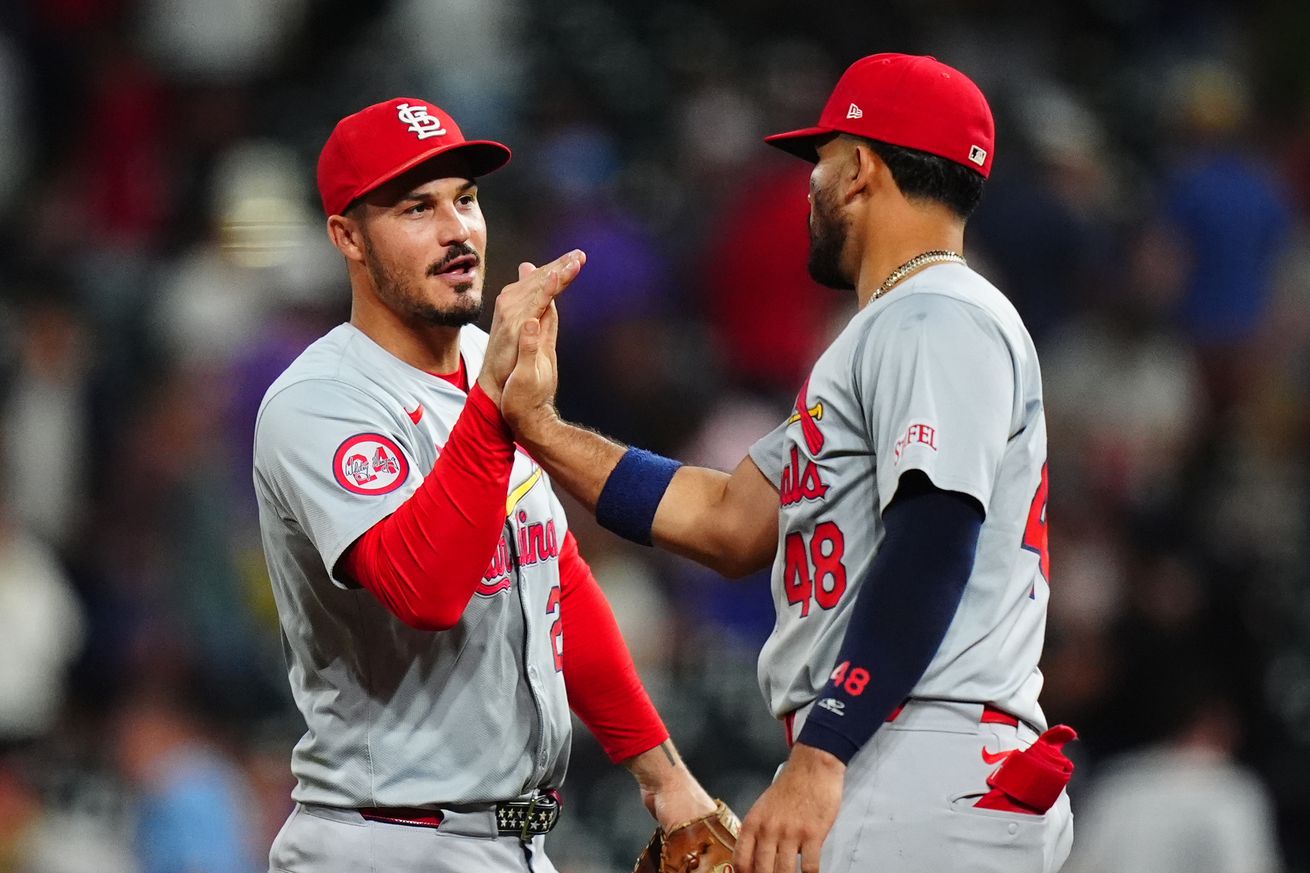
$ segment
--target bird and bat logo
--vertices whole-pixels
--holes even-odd
[[[788,420],[788,425],[799,423],[801,427],[802,437],[811,457],[802,457],[799,446],[791,444],[789,462],[784,466],[779,490],[781,505],[788,506],[808,500],[821,500],[825,497],[829,487],[821,478],[821,469],[815,459],[825,446],[825,439],[818,423],[824,417],[824,406],[821,400],[812,405],[808,402],[809,382],[808,377],[800,389],[795,405],[795,410]]]

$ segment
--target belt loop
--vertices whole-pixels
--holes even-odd
[[[520,831],[519,838],[523,844],[531,843],[533,836],[528,832],[533,818],[540,795],[534,792],[529,801]]]
[[[1019,727],[1020,719],[1013,715],[989,704],[985,704],[980,719],[980,723],[987,724],[1003,724],[1015,727]]]

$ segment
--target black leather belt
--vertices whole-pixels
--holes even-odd
[[[553,789],[539,791],[529,799],[504,801],[489,805],[494,808],[497,831],[503,836],[517,836],[526,843],[535,836],[546,834],[554,828],[558,821],[562,807],[562,801],[559,792]],[[376,807],[356,810],[365,820],[418,827],[439,828],[446,817],[442,810],[426,808]]]

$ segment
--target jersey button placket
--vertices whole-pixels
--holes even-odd
[[[527,671],[529,686],[539,700],[542,694],[539,669],[534,665],[529,665]],[[536,761],[536,766],[540,769],[544,770],[546,766],[548,757],[547,750],[547,744],[543,742],[539,750]],[[542,726],[543,736],[547,728],[547,724],[543,716]]]
[[[524,636],[521,654],[526,668],[522,671],[527,680],[536,713],[539,729],[538,749],[534,759],[539,778],[544,776],[549,756],[548,743],[549,723],[541,700],[542,694],[536,666],[530,662],[532,649],[533,625],[526,593],[528,584],[517,548],[517,528],[511,517],[506,520],[511,554],[511,559],[515,573],[515,584],[524,624]]]

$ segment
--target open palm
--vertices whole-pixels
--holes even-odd
[[[554,399],[558,382],[556,343],[558,332],[558,312],[553,300],[540,319],[526,321],[519,337],[518,357],[503,390],[501,401],[502,414],[513,430],[520,432],[529,429],[536,419],[542,416],[555,416]]]

